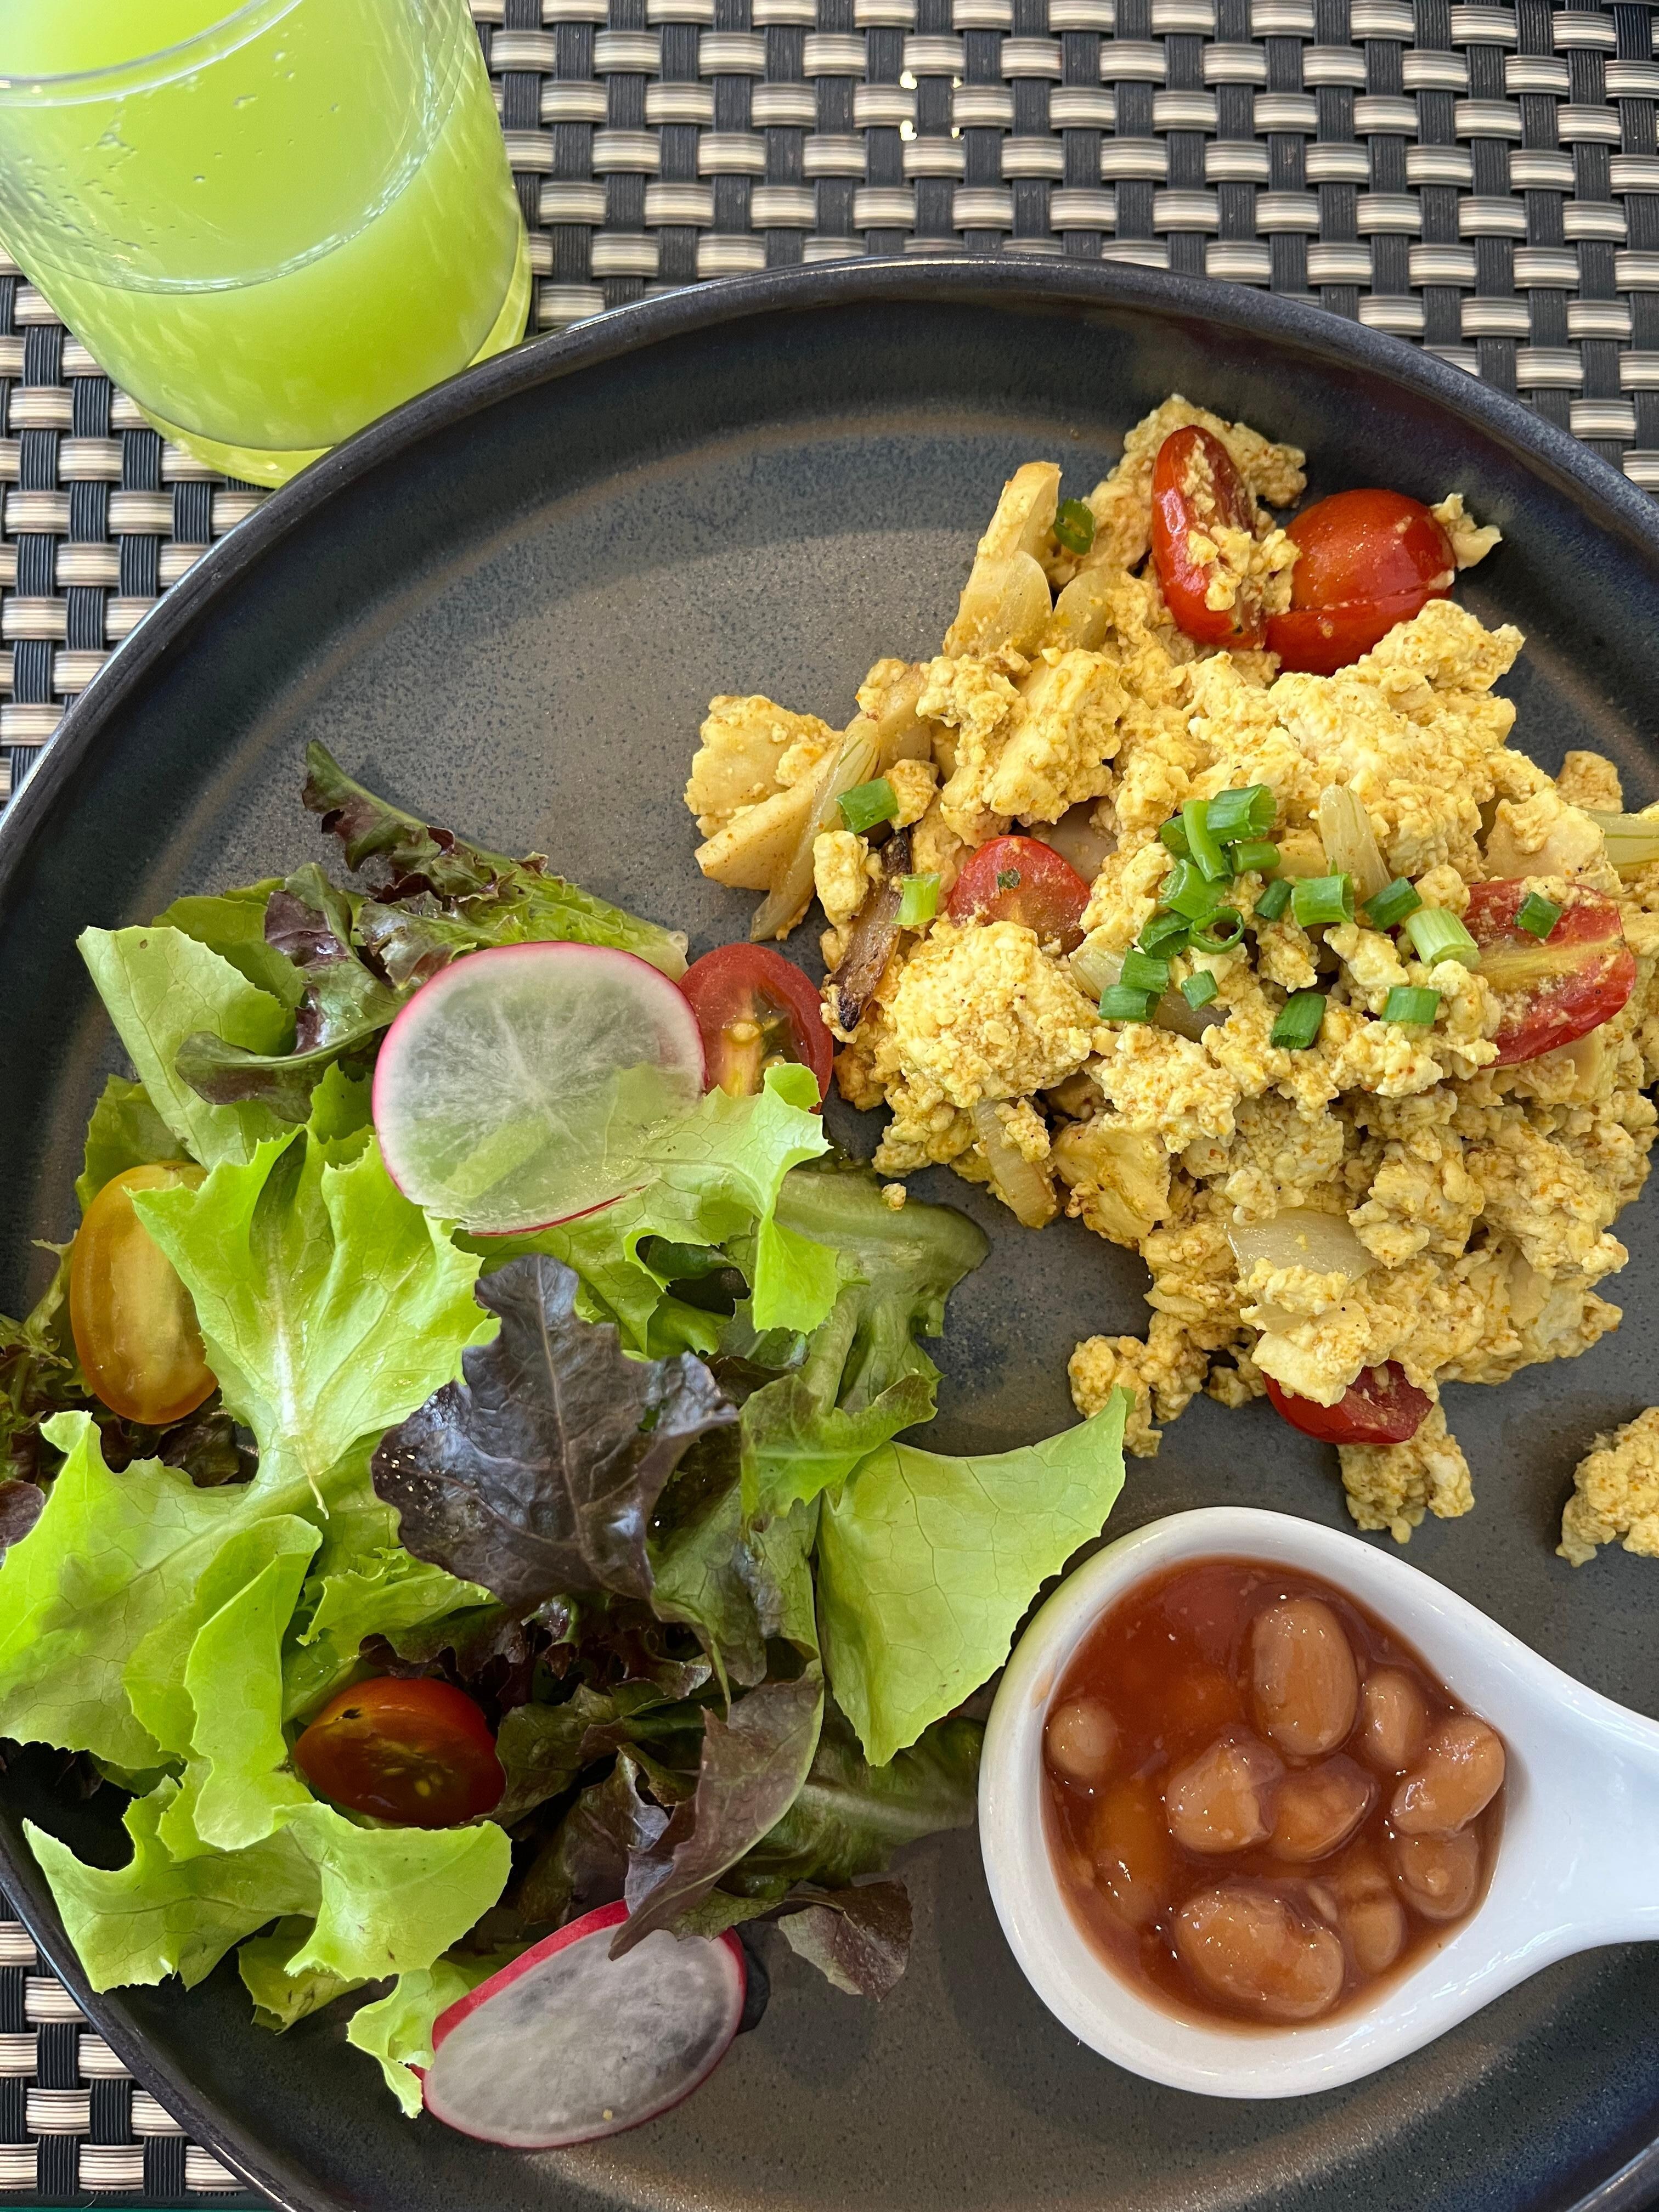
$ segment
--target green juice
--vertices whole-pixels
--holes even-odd
[[[66,323],[161,428],[216,468],[272,484],[387,409],[522,336],[530,295],[527,243],[477,41],[463,0],[254,0],[232,15],[222,0],[0,0],[0,237]]]

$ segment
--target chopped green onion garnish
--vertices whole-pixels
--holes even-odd
[[[1158,832],[1160,841],[1178,860],[1190,858],[1190,850],[1185,827],[1178,818],[1171,818],[1162,825]]]
[[[1364,913],[1368,926],[1379,931],[1393,928],[1421,907],[1422,902],[1413,885],[1402,876],[1394,879],[1365,902]]]
[[[1185,918],[1176,913],[1158,913],[1152,917],[1141,930],[1138,941],[1139,948],[1146,952],[1169,957],[1185,948],[1188,934],[1188,923]]]
[[[1211,832],[1208,824],[1208,802],[1190,799],[1182,805],[1182,817],[1193,860],[1196,863],[1205,878],[1212,883],[1225,880],[1232,872],[1222,847]]]
[[[1430,1025],[1435,1020],[1441,1001],[1441,994],[1437,990],[1424,987],[1394,987],[1389,990],[1382,1012],[1382,1019],[1389,1023],[1410,1025]]]
[[[1021,871],[1017,867],[1003,867],[996,872],[995,886],[998,890],[1018,889],[1022,880]]]
[[[1119,980],[1121,987],[1136,991],[1161,994],[1170,985],[1169,961],[1133,948],[1123,955]]]
[[[1166,908],[1192,922],[1204,922],[1221,902],[1214,885],[1206,880],[1194,860],[1182,860],[1165,880],[1160,903]]]
[[[1206,970],[1200,970],[1183,980],[1179,988],[1188,1006],[1194,1011],[1198,1011],[1215,999],[1218,988],[1215,977]]]
[[[1231,951],[1241,942],[1244,933],[1244,918],[1238,909],[1229,905],[1218,908],[1192,932],[1192,945],[1199,951],[1213,953]]]
[[[1280,857],[1278,844],[1265,840],[1246,839],[1232,845],[1231,855],[1236,872],[1242,873],[1250,871],[1265,873],[1277,866]]]
[[[1307,1049],[1316,1041],[1322,1029],[1326,1006],[1325,994],[1316,989],[1304,989],[1291,994],[1273,1024],[1269,1042],[1275,1048],[1288,1049]]]
[[[1158,994],[1149,991],[1134,989],[1121,983],[1107,987],[1098,1003],[1101,1018],[1107,1020],[1147,1021]]]
[[[1080,556],[1090,552],[1096,535],[1097,523],[1092,509],[1084,501],[1066,498],[1059,504],[1053,526],[1055,538],[1066,550]]]
[[[1408,916],[1404,927],[1420,960],[1430,968],[1448,958],[1457,961],[1472,969],[1479,965],[1480,948],[1460,919],[1447,909],[1420,907]]]
[[[1528,894],[1516,915],[1517,927],[1541,940],[1549,937],[1561,917],[1563,909],[1559,904],[1539,893]]]
[[[898,799],[890,781],[884,776],[852,787],[841,796],[838,805],[847,829],[860,835],[878,823],[890,820],[898,811]]]
[[[938,908],[941,878],[938,872],[908,875],[902,878],[902,892],[897,922],[901,928],[914,930],[922,928],[933,919]]]
[[[1338,924],[1352,921],[1354,911],[1352,878],[1343,872],[1317,878],[1300,878],[1292,884],[1291,904],[1293,919],[1304,928],[1326,924]]]
[[[1277,808],[1271,788],[1261,784],[1222,792],[1207,801],[1207,824],[1212,836],[1221,844],[1263,836],[1273,827]]]
[[[1254,918],[1271,921],[1281,919],[1291,898],[1291,882],[1288,879],[1281,878],[1269,882],[1264,887],[1255,905]]]

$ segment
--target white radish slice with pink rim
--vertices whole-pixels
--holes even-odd
[[[377,1057],[372,1113],[388,1170],[404,1194],[430,1212],[478,1234],[503,1234],[548,1226],[610,1203],[641,1182],[637,1152],[648,1130],[690,1109],[705,1090],[703,1051],[696,1016],[678,987],[639,957],[613,949],[556,941],[493,948],[459,958],[415,994],[391,1026]]]
[[[461,2133],[507,2148],[530,2150],[563,2148],[616,2135],[667,2112],[702,2084],[728,2050],[742,2019],[747,1980],[744,1952],[735,1936],[679,1938],[659,1929],[616,1960],[609,1957],[610,1937],[629,1913],[620,1902],[591,1912],[529,1950],[439,2016],[434,2032],[434,2058],[424,2075],[424,2106],[434,2117]]]

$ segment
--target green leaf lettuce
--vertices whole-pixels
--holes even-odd
[[[315,1971],[341,1980],[374,1979],[427,1967],[471,1929],[501,1894],[511,1862],[509,1840],[495,1824],[436,1831],[361,1828],[331,1808],[313,1801],[291,1809],[271,1837],[245,1850],[173,1856],[161,1832],[178,1787],[170,1780],[129,1806],[125,1820],[135,1850],[126,1867],[111,1870],[84,1865],[57,1838],[29,1822],[25,1828],[93,1988],[155,1983],[176,1972],[188,1987],[203,1978],[234,1943],[280,1915],[301,1916],[314,1924],[287,1968],[292,1976]]]
[[[746,1498],[752,1510],[778,1510],[840,1485],[861,1460],[906,1429],[933,1418],[939,1370],[915,1339],[941,1332],[947,1295],[983,1259],[989,1246],[981,1231],[955,1209],[908,1201],[897,1210],[888,1205],[872,1171],[842,1163],[793,1172],[784,1183],[778,1206],[778,1225],[838,1255],[840,1281],[834,1305],[805,1347],[800,1366],[747,1397],[742,1416]],[[756,1328],[769,1325],[750,1313]]]
[[[878,1767],[984,1682],[1006,1661],[1013,1632],[1040,1586],[1100,1531],[1122,1486],[1123,1394],[1115,1392],[1109,1406],[1087,1421],[1037,1444],[997,1455],[956,1458],[890,1443],[866,1461],[822,1514],[818,1540],[817,1614],[832,1692]]]
[[[133,1167],[185,1158],[185,1148],[153,1106],[143,1085],[110,1076],[92,1115],[86,1139],[83,1170],[75,1188],[82,1214],[97,1194],[114,1176]]]
[[[422,2109],[422,2092],[417,2069],[423,2069],[433,2063],[433,2030],[439,2016],[495,1970],[501,1961],[492,1958],[460,1963],[444,1958],[430,1967],[402,1973],[385,1996],[357,2008],[347,2027],[347,2041],[379,2061],[384,2079],[406,2118],[416,2118]]]
[[[217,894],[180,897],[154,918],[154,927],[174,929],[203,945],[234,966],[249,982],[291,1009],[297,1008],[304,994],[304,979],[284,952],[266,940],[266,914],[270,897],[280,886],[280,878],[271,878]]]
[[[396,1189],[372,1139],[354,1159],[336,1165],[310,1136],[296,1133],[258,1146],[248,1163],[222,1164],[200,1188],[143,1193],[135,1201],[140,1216],[191,1291],[209,1359],[229,1410],[256,1433],[261,1456],[254,1496],[285,1501],[300,1485],[325,1512],[343,1486],[362,1485],[359,1455],[458,1371],[461,1350],[495,1334],[471,1295],[479,1265]]]
[[[167,1191],[149,1224],[189,1287],[227,1403],[257,1434],[261,1464],[252,1482],[209,1491],[153,1460],[111,1474],[89,1416],[64,1413],[47,1425],[65,1460],[37,1525],[0,1563],[0,1733],[94,1752],[119,1768],[179,1770],[128,1811],[135,1858],[117,1873],[80,1866],[60,1844],[37,1835],[37,1850],[91,1977],[99,1984],[205,1972],[228,1946],[282,1912],[316,1921],[296,1964],[364,1979],[427,1966],[495,1901],[507,1873],[508,1845],[496,1826],[440,1832],[363,1829],[314,1800],[287,1764],[283,1666],[308,1569],[319,1587],[308,1624],[347,1634],[374,1619],[374,1561],[396,1535],[367,1482],[367,1454],[380,1433],[458,1374],[462,1352],[491,1328],[471,1295],[478,1267],[391,1185],[374,1143],[297,1132],[216,1168],[198,1189]],[[447,1579],[422,1590],[420,1612],[469,1594]],[[380,1617],[408,1610],[403,1590]]]
[[[777,1217],[789,1170],[826,1152],[815,1078],[805,1067],[787,1064],[769,1070],[760,1094],[734,1098],[715,1088],[690,1114],[656,1130],[636,1159],[641,1188],[597,1213],[525,1237],[495,1239],[477,1247],[497,1265],[521,1253],[541,1252],[562,1260],[576,1272],[592,1297],[583,1310],[585,1319],[616,1319],[628,1348],[644,1352],[671,1276],[656,1271],[641,1249],[653,1237],[682,1247],[715,1248],[742,1239],[757,1327],[810,1332],[829,1315],[837,1293],[840,1271],[834,1249]]]
[[[278,2034],[363,1984],[314,1968],[290,1973],[288,1964],[309,1933],[309,1923],[299,1916],[288,1916],[264,1934],[247,1938],[238,1948],[238,1972],[253,2002],[255,2024]]]
[[[191,1034],[205,1030],[256,1054],[284,1050],[293,1033],[289,1009],[252,983],[229,961],[182,931],[165,926],[107,931],[88,929],[78,941],[83,958],[153,1107],[181,1144],[204,1165],[249,1160],[258,1142],[283,1133],[284,1125],[258,1104],[213,1105],[202,1099],[177,1073],[179,1048]]]

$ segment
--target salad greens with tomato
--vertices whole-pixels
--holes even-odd
[[[133,1072],[109,1078],[88,1128],[76,1227],[35,1310],[0,1328],[0,1736],[79,1754],[88,1778],[125,1794],[126,1863],[92,1865],[40,1826],[28,1834],[93,1986],[203,1978],[234,1950],[258,2021],[277,2031],[343,1999],[349,2033],[412,2113],[437,2014],[514,1954],[596,1905],[623,1900],[616,1954],[658,1929],[708,1936],[766,1917],[840,1986],[880,1996],[903,1967],[909,1909],[889,1861],[908,1841],[972,1822],[980,1724],[960,1709],[1000,1664],[1031,1597],[1103,1523],[1121,1483],[1122,1400],[1066,1434],[993,1458],[939,1456],[907,1440],[933,1413],[939,1372],[922,1345],[987,1243],[954,1210],[889,1199],[823,1132],[825,1045],[812,988],[778,955],[726,947],[686,974],[682,940],[525,860],[483,850],[374,796],[313,747],[305,802],[339,839],[354,889],[321,867],[171,906],[147,927],[85,932],[81,947]]]

